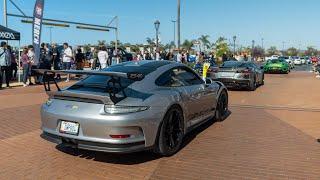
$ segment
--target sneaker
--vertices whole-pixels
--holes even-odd
[[[316,78],[320,78],[320,75],[317,75]]]
[[[27,84],[23,84],[23,87],[27,87],[28,85]]]
[[[65,82],[67,82],[65,83],[69,82],[69,80],[68,78]]]

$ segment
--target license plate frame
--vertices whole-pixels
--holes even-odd
[[[69,121],[63,120],[60,121],[59,132],[65,134],[75,135],[77,136],[79,134],[80,124],[76,122]]]

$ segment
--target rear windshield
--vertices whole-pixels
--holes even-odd
[[[125,78],[117,78],[116,76],[117,83],[113,84],[111,80],[112,80],[112,77],[108,76],[91,75],[80,81],[74,85],[69,88],[70,89],[75,89],[81,91],[107,92],[112,91],[116,93],[126,88],[136,81]],[[144,75],[145,76],[156,70],[157,68],[166,64],[167,63],[155,63],[150,61],[150,63],[146,62],[142,62],[136,63],[132,62],[128,62],[117,65],[111,66],[102,70],[103,71],[113,72],[132,73],[139,73]]]
[[[244,67],[245,65],[245,63],[237,61],[226,61],[228,62],[224,62],[220,68],[229,68]]]
[[[271,63],[280,63],[287,62],[285,60],[281,59],[275,59],[273,60],[268,61]]]

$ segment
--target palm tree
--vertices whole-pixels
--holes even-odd
[[[98,40],[98,46],[103,46],[107,43],[106,42],[105,40]]]
[[[194,46],[193,41],[185,40],[182,45],[183,48],[189,51],[192,50],[193,44]]]
[[[211,44],[209,40],[207,40],[211,37],[208,35],[201,35],[201,37],[197,39],[200,41],[204,51],[205,50],[206,50],[210,48]]]
[[[147,43],[153,53],[153,49],[156,45],[156,42],[155,44],[154,39],[152,39],[148,37],[146,39]]]

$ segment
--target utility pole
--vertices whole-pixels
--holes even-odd
[[[177,26],[177,30],[178,32],[177,31],[178,35],[178,48],[180,51],[180,47],[181,39],[179,38],[181,38],[180,34],[181,36],[180,31],[180,22],[181,24],[180,19],[180,0],[178,0],[177,15],[177,24],[178,22]]]
[[[52,28],[54,27],[51,26],[46,28],[50,29],[49,30],[50,43],[52,46]]]
[[[8,27],[7,20],[7,0],[4,0],[3,3],[3,10],[4,24],[5,27]]]
[[[176,20],[172,20],[171,22],[173,23],[174,27],[174,39],[173,37],[174,41],[173,39],[175,46],[176,44]]]

